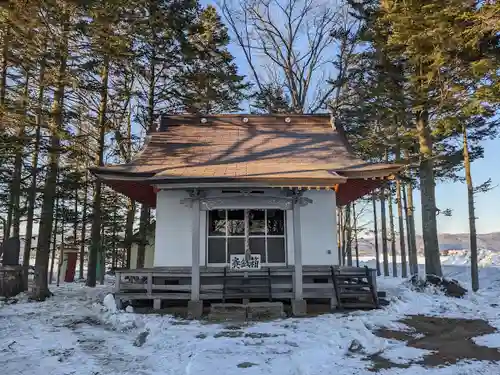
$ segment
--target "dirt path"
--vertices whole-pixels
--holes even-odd
[[[384,358],[379,354],[370,357],[374,364],[372,369],[376,371],[389,368],[406,368],[413,364],[417,364],[429,367],[436,367],[446,365],[451,365],[463,360],[500,361],[500,351],[494,348],[490,348],[478,345],[471,338],[496,332],[496,329],[483,320],[476,319],[474,320],[413,315],[399,321],[412,329],[408,331],[397,331],[386,329],[381,329],[374,332],[379,337],[407,342],[407,346],[420,349],[431,350],[431,354],[426,355],[420,360],[403,365],[394,363]]]

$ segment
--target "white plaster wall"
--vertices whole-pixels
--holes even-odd
[[[137,267],[137,261],[138,249],[138,245],[137,243],[133,243],[131,247],[131,256],[130,265],[130,269],[136,269]]]
[[[147,238],[148,244],[145,248],[145,261],[144,268],[152,268],[154,264],[155,240],[154,236],[150,235]],[[133,242],[131,249],[131,257],[130,268],[136,270],[137,266],[138,244]]]
[[[192,208],[180,203],[181,200],[188,197],[187,191],[171,190],[161,190],[157,193],[156,226],[154,260],[154,267],[171,266],[183,266],[190,267],[192,262]]]
[[[192,208],[180,203],[182,199],[188,197],[188,193],[184,191],[172,190],[160,190],[157,196],[156,223],[156,230],[153,253],[154,258],[153,267],[172,266],[181,266],[190,267],[192,256]],[[310,204],[300,208],[301,212],[302,261],[304,265],[338,265],[338,257],[336,233],[336,204],[334,191],[316,191],[310,190],[303,194],[314,201]],[[293,211],[286,211],[287,221],[286,225],[287,235],[287,265],[294,265],[293,226]],[[207,211],[200,211],[200,265],[206,265],[206,239]],[[136,264],[136,254],[132,250],[132,264]],[[207,195],[219,195],[218,191],[210,191]],[[148,263],[146,254],[146,265]]]
[[[335,193],[333,190],[327,191],[326,190],[316,191],[311,190],[305,192],[304,196],[310,198],[313,202],[305,206],[300,208],[301,233],[302,245],[302,261],[303,265],[338,265],[338,260],[336,218],[336,206]],[[291,214],[286,216],[290,218],[288,227],[289,229],[288,236],[289,242],[293,241],[293,219]],[[292,221],[292,227],[290,229],[290,221]]]

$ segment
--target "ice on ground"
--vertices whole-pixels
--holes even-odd
[[[500,333],[491,333],[493,334],[488,334],[476,337],[473,338],[474,343],[481,346],[485,346],[491,348],[500,348]]]

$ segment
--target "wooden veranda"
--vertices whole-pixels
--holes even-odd
[[[237,271],[219,267],[200,267],[200,278],[199,299],[210,303],[232,301],[244,303],[251,301],[292,301],[294,297],[294,267],[265,267],[259,270]],[[329,303],[332,308],[378,308],[376,277],[376,270],[365,267],[312,266],[302,266],[302,277],[303,299],[308,300],[323,300]],[[119,304],[123,301],[151,300],[155,309],[161,309],[163,301],[175,302],[188,301],[192,299],[191,286],[191,267],[160,267],[147,269],[121,270],[116,272],[115,298]]]

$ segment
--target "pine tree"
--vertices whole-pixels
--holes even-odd
[[[484,52],[485,46],[495,45],[494,40],[499,38],[489,20],[490,5],[483,5],[457,0],[425,1],[412,1],[402,2],[387,0],[382,3],[382,14],[378,21],[378,29],[380,33],[391,31],[387,38],[387,52],[394,58],[404,58],[404,70],[408,73],[408,80],[411,103],[411,107],[415,114],[415,136],[419,143],[419,154],[420,160],[419,171],[422,211],[422,222],[427,274],[442,275],[437,235],[434,161],[436,154],[436,143],[443,139],[449,138],[461,133],[457,132],[455,114],[450,108],[462,107],[475,108],[469,112],[469,116],[482,112],[490,103],[480,102],[470,97],[470,89],[475,89],[480,82],[491,77],[493,62]],[[447,153],[453,155],[457,151]]]
[[[181,106],[191,113],[211,114],[238,111],[240,103],[245,97],[245,91],[249,86],[244,83],[244,77],[238,74],[234,58],[227,49],[230,40],[226,28],[222,23],[215,7],[209,6],[201,11],[188,36],[188,44],[185,48],[186,62],[183,68],[183,72],[179,77],[179,90],[178,94],[181,99]]]
[[[64,119],[63,114],[64,102],[66,91],[66,83],[69,48],[70,21],[73,8],[66,4],[62,4],[60,8],[51,9],[53,18],[60,29],[60,36],[55,44],[56,62],[57,70],[55,80],[55,88],[50,116],[49,127],[51,135],[49,154],[48,170],[46,176],[43,191],[43,199],[40,217],[39,236],[37,244],[33,296],[37,300],[43,300],[50,296],[50,292],[48,288],[47,275],[53,219],[54,207],[57,185],[57,177],[59,170],[59,165],[61,149],[61,136],[64,131]]]
[[[484,112],[484,107],[492,105],[495,89],[491,86],[474,91],[479,82],[496,82],[491,53],[498,37],[491,27],[494,12],[490,4],[475,5],[471,2],[451,1],[404,2],[367,0],[363,1],[349,1],[356,17],[360,18],[364,25],[362,39],[368,43],[368,48],[356,55],[357,63],[348,73],[350,89],[349,101],[342,107],[341,116],[351,123],[354,130],[354,137],[361,140],[359,151],[366,154],[369,159],[381,154],[380,145],[390,146],[389,152],[397,155],[402,151],[404,155],[403,161],[418,169],[406,169],[408,208],[407,212],[408,222],[410,264],[412,274],[417,273],[415,234],[413,211],[413,187],[419,187],[421,192],[422,220],[427,273],[441,275],[437,238],[436,217],[438,210],[436,206],[434,188],[437,179],[458,179],[457,173],[462,168],[463,152],[458,141],[462,136],[462,128],[458,121],[457,109],[474,107],[468,116]],[[474,123],[467,131],[477,139],[485,138],[481,128]],[[476,142],[468,155],[473,159],[481,156],[482,148]],[[481,101],[476,100],[471,93],[481,90],[490,93]],[[371,130],[375,125],[379,131],[374,136]]]
[[[88,28],[90,40],[90,50],[95,51],[96,59],[93,63],[98,71],[99,77],[97,85],[98,89],[99,103],[97,111],[96,133],[98,134],[97,150],[95,156],[95,165],[100,166],[104,165],[105,147],[105,138],[109,128],[108,119],[109,115],[108,111],[110,90],[110,81],[111,71],[115,62],[131,55],[129,50],[130,42],[123,34],[118,25],[118,21],[129,16],[128,2],[120,1],[108,1],[96,4],[88,10],[92,20]],[[102,228],[101,222],[102,212],[102,198],[103,188],[101,180],[95,179],[94,186],[92,208],[92,221],[88,267],[86,284],[91,287],[96,286],[98,263],[102,269],[105,265],[99,259],[104,253],[101,236]]]
[[[255,92],[252,96],[252,101],[250,107],[252,113],[273,114],[276,113],[291,113],[292,109],[290,103],[290,96],[285,92],[284,88],[277,84],[270,83],[262,85],[262,89]]]

